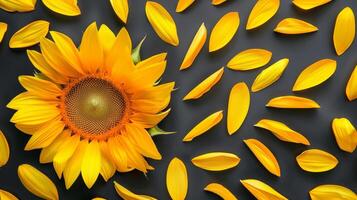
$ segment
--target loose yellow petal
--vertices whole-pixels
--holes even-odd
[[[309,149],[311,150],[306,150],[296,157],[297,162],[302,169],[309,172],[323,172],[328,171],[334,168],[335,168],[338,163],[338,161],[334,156],[327,152],[317,149]]]
[[[178,13],[183,11],[188,8],[191,4],[193,4],[195,0],[178,0],[177,6],[176,8],[176,12],[178,12]]]
[[[5,34],[7,30],[8,26],[6,23],[0,22],[0,43],[1,43]]]
[[[0,200],[18,200],[18,198],[9,192],[0,189]]]
[[[275,15],[279,8],[280,4],[280,0],[258,0],[252,10],[249,16],[248,21],[246,26],[246,30],[250,30],[258,27],[265,23],[271,18]]]
[[[93,200],[107,200],[105,198],[97,197],[93,198],[91,199]]]
[[[357,195],[351,190],[345,187],[338,185],[321,185],[316,187],[309,192],[311,199],[312,200],[325,200],[329,199],[334,200],[334,199],[339,200],[355,200],[357,199]]]
[[[237,12],[230,12],[226,14],[216,23],[216,24],[213,28],[210,36],[209,43],[209,52],[217,51],[227,45],[231,40],[237,31],[239,27],[240,21],[239,13]]]
[[[1,0],[0,3],[0,8],[6,11],[11,12],[27,12],[32,11],[36,8],[35,7],[37,0]]]
[[[280,171],[280,167],[277,160],[272,152],[262,143],[259,140],[255,139],[246,139],[248,140],[244,140],[244,142],[253,153],[260,162],[268,171],[277,176],[280,177],[281,173]]]
[[[278,139],[279,139],[283,141],[295,143],[298,143],[306,145],[310,145],[310,143],[304,136],[297,132],[289,128],[289,127],[282,123],[277,121],[267,119],[263,119],[253,126],[258,127],[271,131]]]
[[[110,0],[112,7],[118,17],[122,22],[126,23],[127,21],[129,10],[128,0]]]
[[[228,103],[227,122],[227,129],[229,134],[231,135],[237,131],[240,128],[244,121],[248,113],[249,108],[250,104],[250,95],[249,90],[247,86],[244,82],[240,82],[240,83],[235,84],[231,90]]]
[[[183,139],[184,142],[191,141],[196,137],[199,136],[207,131],[216,125],[222,120],[223,116],[223,111],[219,111],[212,114],[203,120],[192,129],[191,130]]]
[[[215,85],[219,82],[222,76],[224,71],[224,67],[223,67],[219,69],[219,70],[212,74],[200,83],[187,94],[183,99],[184,100],[197,99],[199,98],[209,91]]]
[[[80,8],[79,8],[77,4],[77,0],[60,0],[62,1],[54,0],[42,0],[43,4],[48,8],[53,11],[60,14],[68,16],[76,16],[81,14]]]
[[[9,42],[10,49],[11,48],[22,48],[32,46],[40,42],[42,38],[43,38],[47,35],[49,28],[50,23],[46,21],[42,20],[38,20],[33,22],[32,22],[19,30],[12,36]]]
[[[220,197],[224,200],[238,200],[227,188],[220,184],[216,183],[212,183],[208,185],[203,189],[206,191],[212,192]]]
[[[179,44],[179,39],[177,34],[177,30],[175,22],[171,16],[168,12],[163,6],[156,2],[151,1],[147,1],[145,9],[146,13],[146,15],[150,23],[157,34],[162,40],[174,46],[178,46]]]
[[[190,67],[201,50],[206,41],[207,35],[207,30],[204,24],[205,23],[202,23],[199,29],[194,37],[188,50],[186,54],[180,67],[180,70],[182,70]]]
[[[254,69],[261,67],[265,65],[270,61],[272,56],[272,52],[269,51],[264,49],[248,49],[246,50],[241,52],[236,55],[228,62],[227,67],[234,70],[240,70],[244,71]]]
[[[43,173],[32,166],[28,164],[23,164],[18,167],[18,175],[20,179],[20,180],[26,189],[35,195],[43,199],[45,199],[58,200],[59,198],[57,189],[53,182],[44,174]]]
[[[10,151],[8,143],[5,136],[1,130],[0,131],[0,167],[4,166],[8,161],[9,159]]]
[[[255,79],[251,89],[252,89],[253,92],[256,92],[261,90],[269,86],[275,82],[280,78],[287,66],[289,62],[289,59],[285,58],[278,61],[269,67],[263,70]]]
[[[213,5],[219,5],[227,1],[228,0],[212,0],[211,3]]]
[[[346,118],[334,118],[332,122],[332,129],[337,143],[340,149],[351,153],[354,151],[357,145],[356,140],[357,142],[357,131],[356,129],[350,121]]]
[[[346,95],[349,101],[353,101],[353,100],[357,99],[357,67],[356,65],[350,77],[346,87]]]
[[[157,199],[149,196],[143,195],[138,195],[130,191],[115,181],[114,182],[114,186],[116,191],[119,196],[125,200],[155,200]]]
[[[350,47],[354,40],[355,36],[355,18],[353,10],[349,7],[345,7],[337,16],[334,30],[333,39],[334,44],[337,55],[341,55]]]
[[[238,165],[240,161],[240,158],[234,154],[230,153],[220,152],[214,152],[210,153],[207,153],[196,157],[191,160],[194,165],[200,168],[211,171],[221,171],[229,169],[234,167]]]
[[[82,176],[85,183],[88,188],[91,188],[95,182],[100,172],[101,166],[101,153],[99,143],[94,140],[89,143],[83,156],[83,159],[81,169]]]
[[[176,158],[173,158],[169,164],[166,175],[166,183],[167,189],[172,200],[184,200],[187,194],[188,186],[188,177],[186,167],[184,163],[179,159],[175,157]]]
[[[314,8],[328,3],[332,1],[333,0],[293,0],[292,3],[296,6],[304,10],[309,10]]]
[[[316,108],[320,108],[320,105],[316,102],[313,100],[306,98],[295,96],[279,96],[281,97],[276,97],[270,100],[266,105],[268,107],[280,108],[297,109],[305,109]]]
[[[240,181],[245,188],[258,200],[288,200],[287,198],[282,195],[278,192],[268,185],[258,180],[254,179],[245,179],[247,180],[242,180]]]
[[[315,26],[309,23],[302,20],[297,19],[293,18],[286,18],[279,22],[277,26],[274,30],[276,32],[284,34],[301,34],[314,32],[318,30],[319,29]]]
[[[297,79],[293,87],[293,91],[299,91],[307,89],[318,85],[324,82],[325,81],[334,74],[335,71],[337,66],[337,62],[335,60],[329,59],[323,59],[314,63],[302,71],[298,78]]]

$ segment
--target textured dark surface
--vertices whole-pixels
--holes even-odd
[[[282,0],[278,13],[266,24],[253,31],[246,31],[245,26],[249,13],[255,2],[248,0],[231,0],[218,7],[211,6],[209,1],[198,1],[182,14],[175,13],[176,1],[158,0],[172,15],[176,22],[180,41],[179,47],[172,47],[159,39],[146,19],[144,8],[146,0],[130,0],[130,12],[127,26],[134,44],[138,43],[143,36],[148,35],[142,50],[143,58],[163,51],[168,52],[168,67],[162,81],[176,81],[179,89],[175,92],[171,103],[172,111],[168,118],[161,125],[164,129],[177,131],[177,135],[163,136],[156,136],[155,141],[163,156],[163,161],[149,161],[157,169],[146,176],[136,171],[124,174],[117,174],[106,183],[100,178],[92,189],[88,190],[80,177],[69,191],[65,189],[63,180],[58,179],[51,164],[40,165],[38,161],[39,151],[24,152],[24,147],[29,137],[18,130],[8,121],[14,112],[5,107],[11,98],[22,91],[16,76],[23,74],[32,74],[34,70],[26,55],[25,49],[13,50],[8,48],[8,40],[14,32],[28,23],[38,19],[45,19],[51,22],[50,29],[66,33],[79,43],[83,30],[94,20],[99,24],[105,23],[116,32],[123,26],[112,11],[109,1],[80,0],[82,15],[77,17],[63,17],[49,11],[38,1],[35,12],[10,14],[0,10],[0,20],[9,24],[9,29],[0,47],[0,86],[0,127],[4,132],[11,146],[11,156],[7,165],[0,169],[0,188],[10,191],[21,199],[37,199],[22,186],[17,176],[17,166],[22,163],[31,163],[51,178],[57,186],[61,199],[88,199],[99,196],[111,199],[119,199],[114,190],[112,181],[116,180],[135,193],[152,195],[160,199],[169,199],[165,184],[166,169],[170,160],[176,156],[182,159],[187,166],[189,178],[189,188],[187,199],[197,200],[218,198],[202,189],[211,182],[217,182],[227,186],[240,200],[254,199],[239,182],[240,179],[254,178],[264,181],[290,199],[296,200],[309,199],[308,191],[319,184],[341,184],[357,192],[357,153],[351,154],[345,153],[338,148],[331,130],[331,120],[335,117],[347,117],[357,126],[357,102],[348,102],[344,94],[346,83],[357,61],[353,52],[357,51],[356,42],[341,58],[335,55],[332,42],[332,32],[336,14],[347,5],[357,12],[357,3],[353,1],[337,1],[308,12],[302,11],[293,6],[289,0]],[[266,48],[273,52],[272,63],[284,57],[290,58],[290,64],[279,81],[261,92],[251,94],[251,105],[249,113],[243,125],[237,133],[229,137],[226,130],[226,118],[216,127],[189,143],[181,143],[182,138],[196,123],[215,111],[222,110],[226,113],[228,95],[231,87],[237,82],[244,81],[250,86],[261,69],[245,72],[238,72],[227,69],[220,83],[198,101],[182,102],[182,97],[199,82],[225,64],[233,55],[248,48]],[[330,80],[319,86],[296,94],[314,99],[320,103],[322,108],[317,110],[287,110],[267,109],[264,105],[271,97],[292,94],[291,88],[299,73],[308,65],[322,58],[336,59],[338,63],[337,71]],[[190,43],[201,23],[205,22],[209,32],[220,17],[229,11],[239,11],[241,19],[241,24],[238,32],[227,46],[215,53],[209,54],[207,43],[191,68],[182,72],[178,71],[179,66]],[[330,172],[313,174],[302,171],[296,163],[295,157],[307,148],[320,148],[333,154],[339,159],[339,165]],[[233,169],[221,172],[208,172],[194,167],[190,161],[194,156],[213,151],[225,151],[237,154],[241,159],[241,163]],[[282,121],[292,128],[304,134],[312,142],[310,147],[282,142],[266,131],[252,127],[261,118],[266,118]],[[282,172],[281,178],[276,177],[268,172],[257,160],[244,144],[242,139],[257,138],[269,147],[278,159]],[[320,28],[317,33],[295,36],[278,35],[272,31],[277,23],[287,17],[298,17],[316,25]]]

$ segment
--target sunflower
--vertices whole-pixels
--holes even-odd
[[[145,157],[160,160],[161,156],[147,129],[154,127],[169,114],[170,109],[166,109],[169,103],[174,86],[173,82],[158,85],[158,81],[166,68],[166,53],[158,54],[135,64],[132,58],[132,46],[130,37],[126,29],[122,28],[116,36],[107,26],[103,25],[98,30],[96,23],[92,23],[85,31],[78,49],[70,38],[64,34],[54,31],[50,32],[53,40],[45,38],[40,42],[41,53],[34,50],[27,50],[28,57],[36,69],[41,71],[33,76],[25,75],[19,76],[19,81],[26,91],[15,97],[7,106],[12,109],[17,110],[11,119],[18,129],[31,136],[24,150],[41,149],[40,163],[52,163],[59,178],[64,177],[66,188],[70,188],[80,174],[88,188],[92,188],[100,173],[106,182],[116,171],[125,172],[136,169],[146,173],[154,168],[146,162]]]

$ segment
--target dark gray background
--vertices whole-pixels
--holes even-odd
[[[130,0],[130,11],[127,28],[131,34],[133,43],[137,44],[144,35],[148,35],[142,50],[142,58],[164,51],[168,53],[168,66],[162,82],[175,81],[179,90],[173,93],[173,98],[171,103],[172,111],[168,117],[161,125],[164,129],[177,131],[176,135],[154,137],[164,160],[149,162],[157,169],[146,176],[136,171],[123,174],[118,173],[106,183],[100,178],[93,188],[88,191],[80,177],[69,191],[65,189],[63,180],[58,179],[51,164],[40,165],[38,159],[40,151],[22,151],[29,137],[19,131],[8,121],[14,112],[4,107],[10,100],[23,90],[18,83],[17,76],[24,74],[32,74],[34,70],[26,55],[25,49],[13,50],[8,48],[8,40],[14,32],[28,23],[38,19],[44,19],[51,22],[50,29],[66,33],[79,43],[83,30],[92,22],[96,20],[99,25],[105,23],[116,32],[124,25],[117,19],[108,1],[84,0],[79,2],[83,14],[77,17],[65,17],[51,12],[38,0],[35,12],[10,14],[0,10],[0,20],[9,24],[9,29],[0,47],[0,86],[1,97],[0,102],[0,127],[4,132],[11,146],[11,156],[7,165],[0,169],[0,188],[11,192],[21,199],[37,199],[21,185],[17,175],[17,166],[22,163],[30,163],[42,171],[52,179],[57,186],[61,199],[89,199],[96,196],[100,196],[110,199],[118,199],[113,186],[114,179],[136,193],[152,195],[160,199],[169,199],[165,184],[166,169],[169,162],[174,156],[181,158],[187,166],[189,178],[189,188],[187,199],[218,199],[213,195],[202,190],[210,182],[217,182],[226,186],[240,199],[254,199],[239,182],[240,179],[254,178],[264,181],[290,199],[309,199],[308,191],[320,184],[340,184],[357,191],[357,153],[351,154],[345,153],[338,148],[331,130],[331,120],[335,117],[347,117],[357,126],[357,101],[348,102],[344,94],[346,83],[357,61],[356,56],[352,53],[357,50],[356,42],[341,58],[335,55],[332,42],[332,32],[336,16],[346,5],[357,11],[357,3],[353,1],[337,1],[308,12],[300,10],[293,6],[290,1],[282,0],[280,10],[269,22],[255,30],[249,32],[245,30],[246,21],[255,1],[245,0],[231,0],[218,7],[211,6],[209,0],[197,2],[181,14],[175,13],[176,1],[156,0],[166,7],[176,21],[180,42],[179,47],[172,47],[159,39],[146,19],[144,8],[146,0]],[[226,112],[228,95],[231,87],[237,82],[244,81],[250,86],[261,69],[245,72],[238,72],[227,69],[221,81],[207,94],[198,100],[189,102],[182,102],[182,98],[189,90],[206,77],[227,63],[229,59],[237,53],[248,48],[266,48],[273,52],[272,63],[284,57],[290,58],[289,66],[279,81],[261,92],[251,94],[251,105],[248,116],[239,131],[231,137],[227,135],[225,118],[216,127],[189,143],[181,143],[182,138],[195,124],[211,113],[222,109]],[[322,58],[329,58],[338,60],[338,69],[331,79],[320,86],[295,94],[314,99],[319,102],[322,108],[317,110],[286,110],[268,109],[264,106],[269,99],[276,96],[292,94],[291,89],[299,73],[308,65]],[[330,172],[314,174],[302,171],[296,163],[295,157],[308,147],[280,141],[268,132],[252,126],[263,117],[281,121],[305,135],[311,142],[311,148],[319,148],[334,154],[340,162],[338,166]],[[220,17],[230,11],[238,11],[242,20],[239,30],[233,39],[227,46],[215,53],[209,54],[207,43],[191,68],[182,72],[178,71],[179,66],[194,35],[203,21],[209,32]],[[221,172],[208,172],[194,167],[190,161],[192,157],[212,151],[225,151],[237,154],[241,159],[241,163],[233,169]],[[278,178],[271,174],[261,165],[241,140],[249,138],[257,138],[269,147],[276,156],[281,166],[282,176]],[[319,32],[296,36],[279,35],[272,31],[277,23],[287,17],[297,17],[319,26]]]

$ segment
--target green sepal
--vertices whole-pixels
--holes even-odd
[[[134,63],[135,64],[136,64],[141,61],[140,52],[142,45],[146,38],[146,35],[133,50],[131,56]]]
[[[174,134],[177,132],[171,132],[173,131],[169,132],[165,131],[158,127],[159,126],[154,126],[154,127],[149,129],[148,131],[151,136],[154,137],[152,136],[163,135],[167,135]]]

